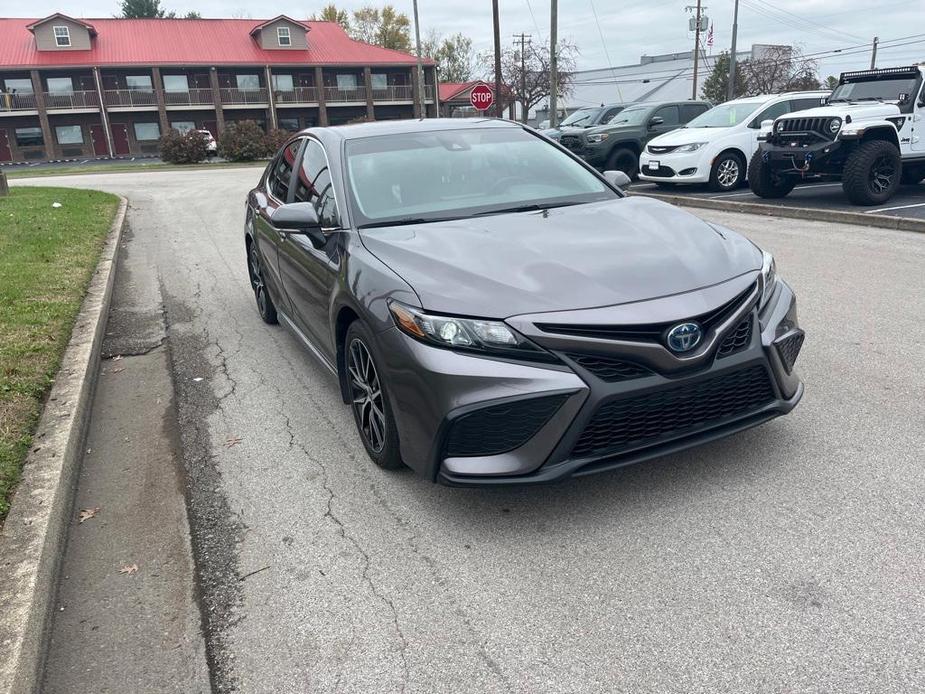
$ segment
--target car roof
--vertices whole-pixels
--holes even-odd
[[[302,132],[314,132],[323,131],[345,140],[390,135],[438,131],[470,129],[474,127],[505,128],[520,128],[521,124],[499,118],[428,118],[426,119],[389,120],[307,129]]]
[[[762,103],[776,99],[783,99],[804,96],[804,97],[817,95],[822,96],[829,94],[832,90],[819,89],[821,90],[815,90],[797,91],[774,94],[765,94],[746,97],[740,97],[722,103]]]

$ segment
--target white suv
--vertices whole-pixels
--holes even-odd
[[[665,186],[682,183],[708,183],[712,191],[730,191],[744,184],[749,160],[758,147],[758,135],[762,121],[772,120],[787,113],[821,105],[829,91],[811,91],[758,96],[737,99],[720,104],[692,120],[685,126],[650,140],[640,158],[639,178]]]

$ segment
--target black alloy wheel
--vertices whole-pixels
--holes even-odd
[[[256,242],[252,241],[249,246],[249,272],[252,288],[254,292],[259,314],[264,322],[271,324],[279,323],[276,308],[267,290],[259,253]]]

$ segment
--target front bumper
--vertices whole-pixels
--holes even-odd
[[[700,152],[654,154],[644,151],[640,156],[639,179],[654,182],[691,183],[703,183],[709,180],[710,169],[709,162],[704,162]],[[653,163],[657,164],[656,168],[651,168]]]
[[[767,163],[778,173],[789,175],[809,176],[818,175],[841,171],[845,151],[844,142],[840,140],[808,143],[795,138],[790,142],[786,137],[775,136],[774,140],[764,142],[760,145],[761,157]]]
[[[628,348],[635,363],[645,365],[645,374],[622,380],[601,377],[600,367],[574,358],[574,350],[594,350],[599,356],[612,357],[623,349],[604,355],[616,343],[562,336],[547,337],[547,346],[568,366],[534,365],[483,358],[423,345],[393,328],[380,335],[403,459],[418,472],[440,483],[464,486],[545,483],[631,464],[720,438],[789,412],[801,399],[804,387],[792,367],[802,343],[793,292],[781,281],[772,299],[759,315],[755,295],[712,334],[705,350],[687,363],[672,364],[673,355],[655,343]],[[733,353],[719,355],[738,328],[739,345]],[[534,317],[508,320],[523,332]],[[751,321],[747,337],[740,331],[744,321]],[[493,453],[481,456],[479,448],[494,447]],[[506,440],[514,447],[503,451]]]

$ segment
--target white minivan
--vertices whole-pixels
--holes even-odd
[[[650,140],[640,157],[639,178],[665,187],[685,183],[707,183],[712,191],[731,191],[745,183],[748,163],[758,146],[758,136],[761,123],[766,120],[773,120],[784,114],[821,105],[830,91],[810,91],[758,96],[735,99],[716,106],[690,121],[684,126]]]

